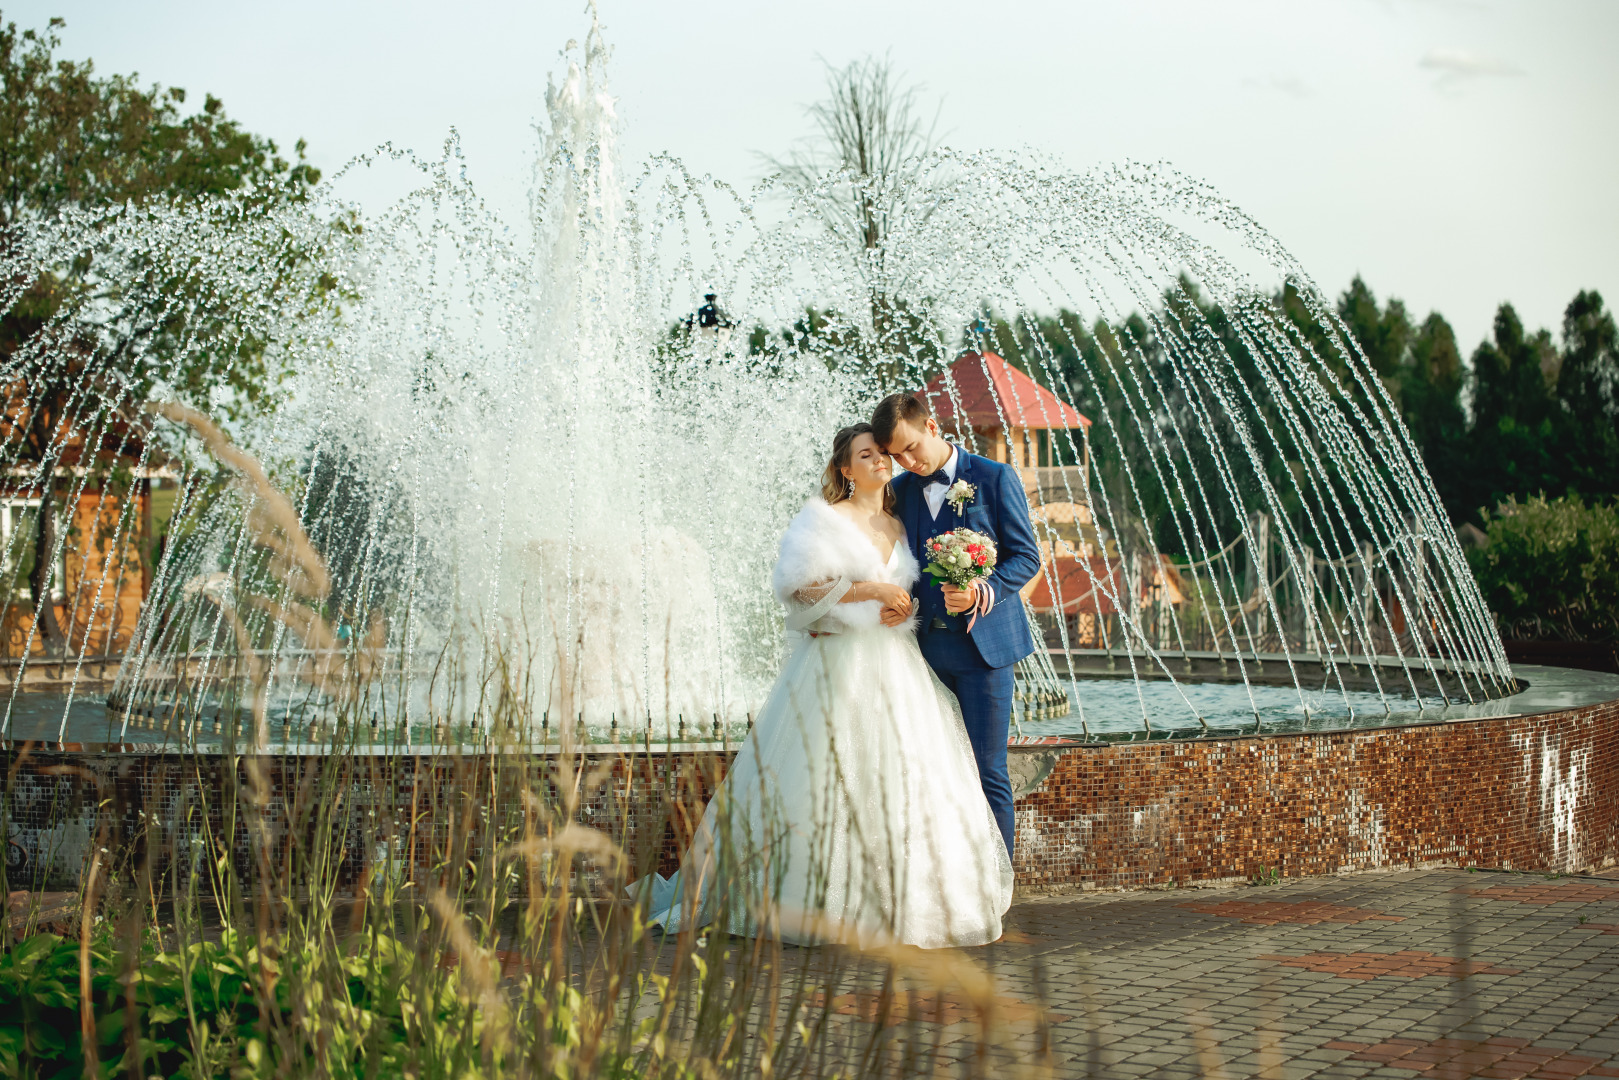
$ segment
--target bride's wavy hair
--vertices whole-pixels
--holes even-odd
[[[821,493],[824,501],[831,505],[849,498],[848,480],[843,475],[842,470],[850,465],[852,457],[852,444],[860,435],[871,434],[875,438],[872,424],[862,422],[842,428],[834,436],[831,456],[823,476]],[[895,505],[895,496],[891,485],[884,485],[882,506],[884,511],[891,514]]]

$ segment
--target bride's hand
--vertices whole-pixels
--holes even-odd
[[[907,594],[904,603],[899,607],[883,607],[880,617],[881,624],[887,627],[895,627],[900,625],[909,618],[916,603],[915,598]]]
[[[903,610],[908,616],[912,600],[910,593],[901,587],[885,582],[859,582],[850,590],[850,594],[860,593],[858,600],[877,600],[884,609],[894,609]]]

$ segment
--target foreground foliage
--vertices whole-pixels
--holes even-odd
[[[400,1076],[414,1051],[429,1049],[453,1063],[454,1047],[442,1045],[445,1030],[461,1030],[476,1043],[480,1017],[460,1000],[454,971],[434,980],[435,992],[422,996],[411,976],[415,956],[396,940],[379,934],[346,951],[306,944],[283,952],[262,948],[252,938],[227,928],[216,942],[200,942],[166,953],[147,944],[134,953],[121,953],[109,933],[98,934],[83,952],[79,942],[42,932],[20,942],[0,959],[0,1074],[41,1079],[87,1076],[83,992],[86,983],[94,1037],[89,1056],[96,1074],[185,1077],[282,1075],[315,1065],[354,1075]]]

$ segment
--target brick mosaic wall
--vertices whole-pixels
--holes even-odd
[[[1271,867],[1287,877],[1440,863],[1561,872],[1610,865],[1619,854],[1619,701],[1588,708],[1528,717],[1356,732],[1012,750],[1014,780],[1029,789],[1017,799],[1018,879],[1022,886],[1140,887],[1250,878]],[[524,789],[556,795],[559,779],[547,758],[523,762],[486,755],[431,757],[260,758],[259,776],[207,756],[44,752],[32,749],[0,751],[9,805],[9,887],[72,885],[94,846],[107,846],[129,868],[150,857],[156,871],[186,861],[204,830],[230,845],[239,868],[285,875],[318,834],[340,838],[345,879],[356,880],[383,854],[429,870],[481,854],[455,846],[471,819],[489,836],[521,826]],[[565,785],[581,785],[580,819],[626,837],[641,866],[671,871],[726,755],[700,751],[647,757],[595,759]],[[233,788],[264,811],[227,815]]]
[[[585,759],[573,769],[553,757],[490,755],[269,755],[248,761],[211,755],[56,752],[27,747],[0,753],[5,792],[8,888],[74,888],[94,849],[106,848],[112,873],[128,881],[148,874],[172,886],[171,869],[214,860],[227,846],[246,881],[268,876],[295,886],[312,860],[336,857],[338,882],[352,885],[385,861],[412,864],[418,874],[443,874],[446,867],[486,863],[488,849],[518,841],[543,804],[561,805],[565,789],[575,801],[577,819],[621,840],[636,866],[672,872],[729,757],[711,752]]]
[[[1612,864],[1619,855],[1619,701],[1586,708],[1534,716],[1327,734],[1286,735],[1199,742],[1141,743],[1063,751],[1040,783],[1017,803],[1017,868],[1019,884],[1133,887],[1251,878],[1272,867],[1288,877],[1380,868],[1441,864],[1566,872]]]

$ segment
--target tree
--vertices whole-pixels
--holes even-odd
[[[1575,482],[1583,490],[1596,493],[1612,492],[1619,487],[1619,337],[1612,315],[1604,309],[1602,297],[1596,291],[1580,291],[1564,311],[1563,348],[1558,375],[1557,396],[1567,416],[1576,451],[1571,462]]]
[[[1358,273],[1338,300],[1337,312],[1355,337],[1370,364],[1397,400],[1408,363],[1408,356],[1413,334],[1412,322],[1402,302],[1392,298],[1380,309],[1373,293]]]
[[[1452,327],[1438,312],[1432,312],[1419,324],[1414,323],[1402,300],[1391,298],[1380,309],[1371,289],[1358,274],[1338,300],[1337,309],[1389,394],[1436,483],[1441,498],[1448,506],[1454,501],[1456,452],[1467,432],[1467,419],[1462,398],[1466,377]]]
[[[1555,394],[1559,357],[1549,331],[1527,332],[1511,303],[1499,306],[1490,339],[1480,343],[1472,355],[1472,428],[1468,442],[1470,465],[1465,476],[1471,512],[1477,513],[1510,497],[1540,493],[1563,494],[1567,488],[1564,474],[1562,416]]]
[[[1481,343],[1473,353],[1474,391],[1473,407],[1475,428],[1490,432],[1507,422],[1526,427],[1538,427],[1552,415],[1559,360],[1549,332],[1527,333],[1512,304],[1501,304],[1495,317],[1492,338]]]
[[[29,217],[47,216],[66,206],[114,205],[156,197],[199,196],[259,187],[296,197],[319,180],[319,172],[303,160],[305,143],[295,145],[296,162],[281,159],[274,141],[247,132],[225,116],[221,101],[207,94],[202,111],[187,117],[180,112],[188,94],[181,88],[140,87],[136,75],[97,77],[92,63],[56,59],[61,19],[52,19],[44,34],[5,23],[0,34],[0,226],[11,226]]]
[[[872,360],[879,380],[890,388],[904,384],[931,348],[917,318],[902,301],[904,269],[888,256],[888,239],[909,215],[927,215],[931,203],[925,177],[925,160],[934,148],[935,123],[924,122],[918,108],[919,87],[903,85],[887,59],[865,58],[827,72],[828,97],[807,109],[818,136],[788,160],[767,159],[798,195],[813,204],[845,253],[849,268],[866,291],[874,339]]]
[[[32,466],[42,504],[36,518],[29,586],[38,632],[48,652],[58,650],[64,637],[49,596],[57,537],[57,471],[66,464],[104,474],[141,457],[143,450],[139,407],[160,380],[172,394],[231,413],[264,406],[279,376],[267,359],[266,342],[242,320],[241,297],[166,264],[104,266],[97,257],[92,218],[77,254],[16,282],[21,294],[0,317],[0,369],[4,374],[3,424],[9,463]],[[236,222],[304,197],[320,175],[304,161],[301,140],[294,161],[280,157],[275,142],[243,130],[210,94],[199,112],[185,116],[183,89],[140,85],[135,75],[98,76],[91,63],[56,58],[62,19],[53,19],[43,33],[4,24],[0,36],[0,261],[16,275],[27,262],[19,253],[26,232],[65,211],[106,211],[111,221],[117,208],[180,204],[232,193],[238,200]]]
[[[1529,331],[1511,304],[1499,306],[1489,338],[1479,344],[1464,368],[1451,328],[1435,313],[1414,330],[1405,360],[1389,385],[1453,520],[1478,518],[1506,500],[1579,493],[1596,498],[1619,494],[1619,355],[1614,322],[1598,293],[1582,290],[1565,309],[1560,347],[1548,330]],[[1471,390],[1471,416],[1462,406],[1462,389]],[[1376,340],[1376,333],[1354,323],[1357,334]]]
[[[1464,449],[1469,424],[1462,399],[1467,375],[1453,329],[1441,315],[1432,311],[1416,329],[1411,339],[1406,369],[1403,375],[1398,396],[1402,417],[1436,484],[1436,488],[1452,519],[1459,516],[1456,508],[1467,505],[1457,488],[1457,479],[1465,472]]]

